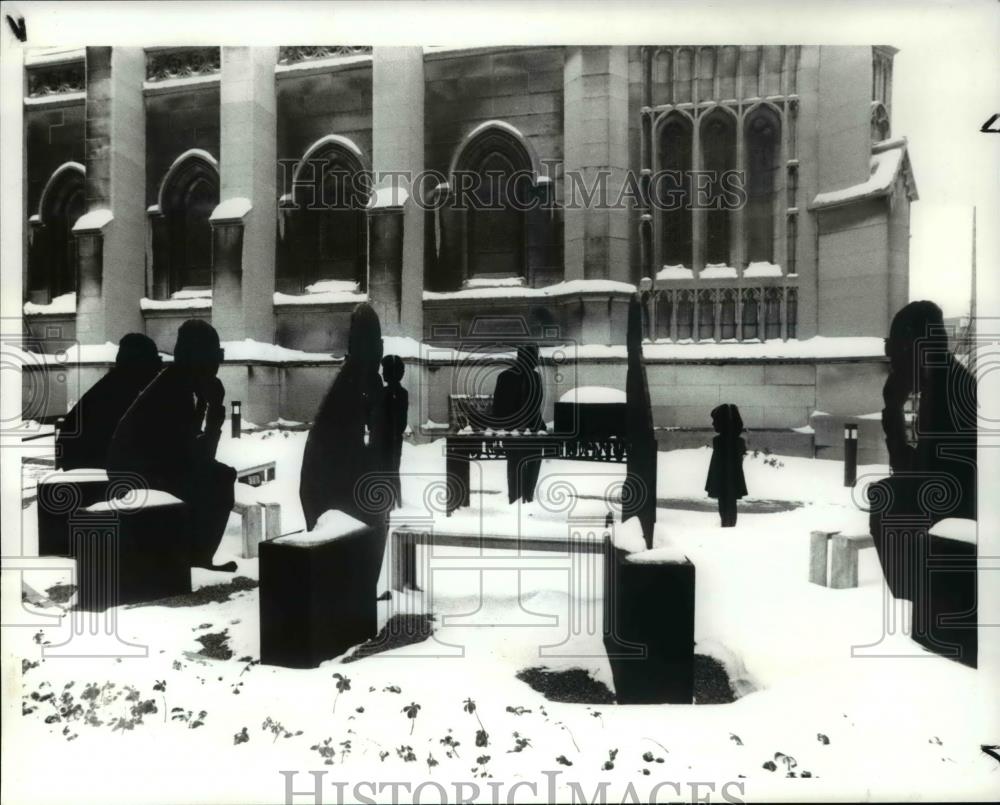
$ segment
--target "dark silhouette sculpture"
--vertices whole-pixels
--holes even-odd
[[[56,468],[62,470],[86,468],[106,469],[108,448],[119,421],[139,394],[153,379],[162,368],[161,359],[153,341],[143,334],[129,333],[120,340],[114,367],[86,392],[67,414],[56,439]]]
[[[312,530],[320,516],[328,510],[339,510],[371,526],[381,526],[393,495],[386,489],[387,420],[384,405],[384,388],[378,373],[383,351],[380,323],[374,309],[365,302],[356,307],[351,316],[347,355],[343,366],[331,386],[317,412],[305,446],[300,479],[300,498],[308,530]]]
[[[382,360],[382,376],[385,383],[384,398],[386,421],[385,429],[386,439],[384,462],[390,477],[394,497],[393,504],[394,508],[402,507],[401,485],[399,472],[400,468],[403,437],[407,424],[409,403],[408,392],[401,384],[405,369],[402,359],[396,355],[387,355]]]
[[[717,498],[722,527],[735,527],[737,519],[737,500],[747,495],[747,490],[743,470],[743,460],[746,450],[745,440],[740,436],[744,429],[742,420],[737,406],[732,404],[723,404],[712,410],[711,415],[714,429],[718,435],[713,438],[713,449],[706,482],[705,490],[710,498]]]
[[[639,294],[634,294],[629,303],[627,333],[626,426],[628,445],[626,477],[622,503],[622,520],[626,520],[633,516],[639,517],[647,547],[652,548],[656,514],[657,460],[657,443],[654,434],[649,388],[642,356],[642,309]]]
[[[225,417],[224,398],[225,390],[217,375],[223,356],[217,332],[207,321],[192,319],[183,323],[179,329],[172,363],[145,388],[120,421],[112,439],[108,459],[109,474],[118,471],[140,474],[151,488],[167,491],[190,506],[192,565],[233,573],[237,563],[213,564],[234,500],[235,469],[214,460]]]
[[[976,519],[976,460],[977,396],[974,376],[949,353],[941,308],[929,301],[917,301],[904,306],[893,319],[885,348],[891,366],[883,391],[882,420],[892,475],[868,488],[871,533],[888,586],[894,597],[913,601],[914,639],[929,649],[974,666],[976,662],[976,545],[930,536],[929,529],[944,518]],[[906,401],[914,394],[918,397],[914,427],[915,445],[908,440],[905,410]]]
[[[541,413],[543,394],[542,380],[539,370],[539,355],[537,345],[529,344],[518,347],[515,365],[499,374],[495,387],[492,408],[492,418],[496,429],[526,431],[533,434],[546,429]],[[519,446],[508,451],[507,465],[508,498],[510,503],[520,500],[532,503],[540,469],[542,452],[535,446]]]

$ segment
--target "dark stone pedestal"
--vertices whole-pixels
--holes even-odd
[[[39,480],[37,490],[38,556],[67,556],[71,554],[71,533],[70,518],[77,511],[105,499],[108,487],[108,477],[105,471],[100,469],[79,469],[71,471],[55,472]]]
[[[294,668],[312,668],[375,636],[377,631],[376,588],[384,544],[384,533],[380,538],[376,530],[358,523],[359,527],[345,534],[324,536],[321,523],[311,534],[289,536],[261,543],[259,547],[261,663]]]
[[[693,700],[695,567],[687,558],[664,559],[654,562],[634,562],[623,550],[611,549],[606,555],[606,561],[614,564],[605,575],[605,647],[608,653],[619,704],[691,704]]]
[[[78,608],[87,611],[102,611],[113,606],[151,601],[191,592],[191,559],[189,509],[185,503],[177,501],[168,503],[148,502],[138,509],[114,508],[105,502],[79,511],[71,517],[73,555],[77,562],[78,586]]]
[[[913,640],[928,650],[972,667],[977,667],[977,544],[931,535],[927,537],[929,549],[923,568],[921,583],[916,586],[913,597]]]

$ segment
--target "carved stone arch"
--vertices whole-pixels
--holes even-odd
[[[372,191],[372,178],[364,152],[352,139],[341,135],[327,134],[308,147],[293,170],[288,221],[278,265],[278,286],[286,292],[300,293],[313,283],[324,281],[354,282],[364,290],[367,278],[368,226],[366,207]]]
[[[550,183],[539,184],[540,162],[531,144],[518,129],[502,121],[489,121],[478,126],[467,134],[453,156],[448,175],[454,203],[442,216],[443,227],[451,231],[450,247],[445,269],[451,274],[451,281],[446,283],[453,287],[470,278],[524,277],[531,285],[536,269],[544,266],[550,245],[552,225],[543,209]]]
[[[212,234],[210,217],[220,200],[220,180],[217,160],[207,152],[192,148],[178,157],[169,168],[160,186],[158,197],[158,218],[154,219],[153,274],[158,296],[167,296],[171,293],[187,288],[209,289],[212,284]]]
[[[27,287],[26,297],[32,301],[44,303],[57,296],[76,291],[76,252],[72,229],[77,220],[85,211],[85,167],[79,163],[67,161],[55,169],[45,185],[39,198],[37,212],[31,219]]]
[[[880,102],[873,102],[871,110],[871,139],[873,143],[879,142],[891,138],[891,128],[889,115],[884,104]]]

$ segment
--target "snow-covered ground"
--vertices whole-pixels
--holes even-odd
[[[114,802],[284,802],[287,770],[295,792],[313,791],[310,770],[323,771],[324,802],[338,802],[336,782],[347,783],[342,793],[390,802],[393,790],[365,787],[364,781],[410,783],[435,780],[455,802],[455,781],[480,786],[482,801],[493,801],[489,784],[525,782],[518,790],[499,788],[500,801],[545,800],[554,784],[557,801],[570,801],[573,781],[589,800],[605,780],[607,801],[646,801],[659,782],[659,800],[692,800],[690,782],[712,783],[715,802],[728,782],[730,796],[745,800],[996,798],[1000,768],[979,746],[998,743],[981,704],[986,683],[975,671],[923,652],[902,633],[883,635],[886,606],[874,551],[861,552],[859,588],[837,591],[807,583],[808,543],[812,528],[864,532],[868,521],[843,485],[840,462],[748,454],[745,467],[751,500],[790,503],[740,515],[736,529],[721,529],[703,491],[710,452],[696,449],[660,453],[657,544],[686,554],[696,566],[696,650],[722,661],[740,698],[732,704],[635,707],[550,702],[515,677],[524,667],[580,668],[613,687],[600,633],[600,557],[576,565],[563,555],[440,549],[421,559],[423,591],[380,601],[380,617],[430,611],[436,628],[431,639],[352,662],[336,659],[306,672],[260,665],[256,588],[193,606],[144,606],[117,610],[117,635],[149,650],[144,658],[42,658],[41,651],[71,639],[70,617],[38,627],[7,630],[24,664],[20,690],[26,711],[5,765],[5,789],[32,791],[32,800]],[[394,514],[394,524],[426,524],[432,516],[436,530],[555,535],[604,521],[624,477],[621,466],[545,461],[534,505],[507,506],[503,463],[485,461],[472,471],[472,506],[446,519],[438,512],[444,467],[443,442],[403,448],[403,508]],[[303,526],[296,491],[305,433],[271,430],[224,441],[219,455],[249,464],[274,459],[278,478],[254,493],[282,503],[282,531]],[[216,561],[237,559],[239,576],[257,579],[257,560],[240,559],[240,523],[233,517]],[[65,570],[29,572],[25,580],[39,592],[70,580]],[[196,588],[228,583],[230,576],[195,570]],[[33,503],[24,509],[25,549],[35,540]],[[441,801],[438,787],[423,788],[422,802]],[[861,467],[859,477],[884,473],[885,467]],[[57,608],[31,608],[40,622]]]

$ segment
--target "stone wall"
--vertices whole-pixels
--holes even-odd
[[[147,156],[146,163],[146,206],[157,204],[160,187],[167,171],[178,156],[191,149],[202,149],[218,160],[220,156],[220,86],[216,83],[183,88],[179,91],[163,91],[147,92],[145,98]]]
[[[81,98],[67,102],[55,101],[42,105],[26,107],[24,114],[26,162],[24,175],[27,197],[27,212],[29,216],[37,213],[41,194],[52,173],[61,165],[67,162],[84,163],[85,155],[84,122],[85,104]]]

